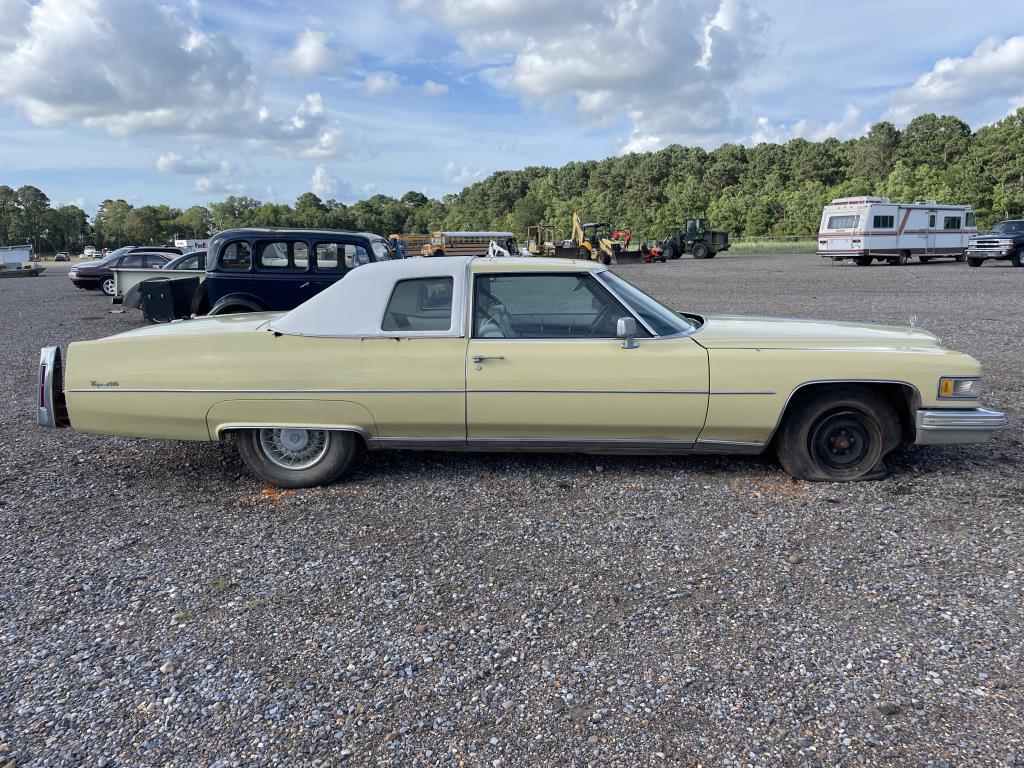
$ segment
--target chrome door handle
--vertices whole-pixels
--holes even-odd
[[[473,362],[478,364],[486,360],[505,360],[504,356],[497,356],[477,355],[473,355]]]
[[[310,282],[307,281],[300,286],[300,289],[310,286]]]

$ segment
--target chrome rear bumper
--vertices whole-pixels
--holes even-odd
[[[63,372],[61,355],[59,347],[42,347],[38,372],[37,389],[37,425],[52,428],[69,426],[69,421],[63,391]]]
[[[995,432],[1007,426],[1007,419],[1004,414],[986,409],[917,410],[915,444],[923,445],[985,442]]]

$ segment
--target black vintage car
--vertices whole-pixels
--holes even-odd
[[[292,309],[343,277],[348,271],[366,263],[397,258],[393,249],[383,237],[375,234],[327,230],[240,228],[219,232],[209,242],[205,279],[192,301],[191,313],[212,315],[232,313]]]

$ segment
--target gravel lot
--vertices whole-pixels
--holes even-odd
[[[246,474],[233,450],[215,445],[108,438],[37,429],[32,418],[38,346],[106,335],[140,324],[139,313],[114,314],[102,295],[73,289],[59,264],[38,279],[0,280],[0,445],[0,766],[455,765],[1024,765],[1021,586],[1024,575],[1021,350],[1023,269],[943,263],[902,267],[832,265],[812,255],[720,256],[713,261],[621,266],[620,273],[675,305],[689,309],[922,324],[986,367],[985,404],[1011,414],[1012,427],[984,447],[902,448],[886,481],[841,485],[792,482],[769,460],[376,453],[363,458],[348,483],[291,493],[263,487]]]

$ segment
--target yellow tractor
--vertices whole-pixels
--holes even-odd
[[[527,250],[532,256],[566,258],[576,258],[578,254],[578,246],[573,242],[562,238],[560,232],[555,226],[538,224],[527,227]]]
[[[616,255],[625,250],[626,244],[617,237],[618,232],[613,233],[608,222],[599,222],[581,223],[578,214],[574,212],[572,243],[578,248],[578,259],[597,260],[606,265],[611,264]]]

